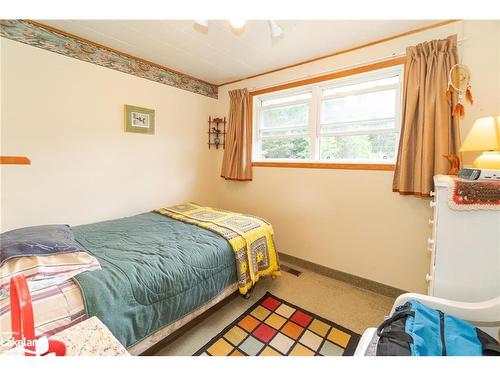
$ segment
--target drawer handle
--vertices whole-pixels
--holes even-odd
[[[436,202],[434,201],[430,201],[429,204],[431,208],[434,208],[436,206]]]
[[[434,220],[433,219],[429,219],[428,221],[429,225],[433,225],[434,224]]]
[[[428,237],[427,242],[429,246],[433,246],[435,242],[436,241],[430,238],[429,239]]]
[[[432,280],[432,276],[428,274],[426,274],[426,278],[425,276],[427,282],[430,282]]]

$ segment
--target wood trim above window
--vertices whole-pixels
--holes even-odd
[[[406,56],[395,58],[371,64],[361,66],[327,74],[279,85],[249,92],[251,99],[255,96],[302,86],[304,86],[320,82],[327,81],[372,71],[399,65],[404,65],[406,61]]]
[[[365,164],[343,163],[332,163],[310,162],[274,162],[260,161],[258,162],[253,162],[252,165],[254,167],[261,167],[296,168],[328,169],[336,169],[359,170],[371,170],[394,171],[396,166],[393,164]]]

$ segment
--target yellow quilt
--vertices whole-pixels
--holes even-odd
[[[193,203],[187,203],[157,210],[160,214],[216,232],[225,238],[231,246],[235,254],[238,278],[239,292],[245,295],[254,284],[258,281],[260,277],[270,275],[274,278],[280,275],[279,261],[273,238],[273,230],[271,224],[262,219],[247,215],[214,209],[209,207],[203,207]]]

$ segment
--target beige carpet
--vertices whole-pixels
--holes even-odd
[[[237,297],[188,331],[183,335],[160,350],[155,355],[190,356],[257,301],[268,291],[275,295],[325,318],[335,322],[353,331],[361,334],[368,327],[377,326],[391,309],[394,299],[356,287],[304,269],[292,264],[287,265],[304,272],[298,277],[283,271],[281,277],[275,280],[265,278],[258,283],[251,298],[247,300]]]

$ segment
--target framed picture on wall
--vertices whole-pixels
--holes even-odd
[[[155,111],[152,109],[145,108],[129,105],[125,105],[125,131],[129,132],[147,134],[155,134]]]

